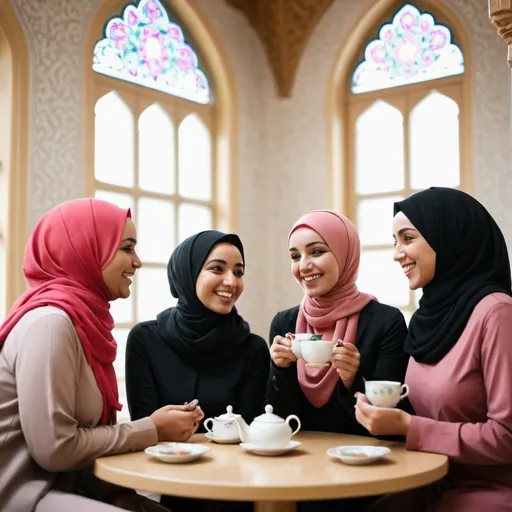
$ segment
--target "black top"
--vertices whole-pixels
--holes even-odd
[[[436,254],[435,273],[433,279],[424,287],[418,310],[412,315],[404,348],[416,361],[429,364],[438,362],[451,350],[461,336],[476,305],[487,295],[497,292],[511,294],[511,273],[507,248],[502,232],[484,206],[471,196],[461,191],[442,187],[433,187],[410,196],[403,201],[394,204],[394,213],[402,211],[424,238]]]
[[[213,230],[207,230],[189,237],[176,247],[169,260],[167,271],[171,293],[178,301],[176,307],[168,308],[157,315],[157,328],[159,332],[172,347],[182,358],[199,363],[210,363],[229,358],[238,345],[245,345],[246,339],[251,334],[249,326],[238,313],[235,306],[228,314],[219,314],[210,309],[201,302],[196,293],[196,282],[207,257],[217,244],[228,243],[238,248],[245,266],[244,252],[242,244],[238,236]]]
[[[248,423],[263,412],[262,407],[268,375],[270,357],[266,342],[260,337],[254,334],[249,334],[244,343],[236,346],[227,358],[211,362],[200,362],[181,357],[162,336],[155,320],[137,324],[130,332],[127,343],[126,354],[126,384],[128,404],[132,421],[149,415],[159,408],[169,404],[182,404],[197,398],[206,418],[217,416],[226,412],[226,407],[231,404],[235,412],[241,414]],[[198,432],[205,431],[202,424]]]
[[[407,329],[402,313],[397,308],[371,301],[360,313],[356,342],[360,355],[360,368],[351,389],[347,391],[340,378],[329,401],[322,407],[316,408],[308,401],[301,389],[297,376],[297,366],[293,364],[287,368],[278,368],[272,362],[265,402],[272,405],[276,414],[284,417],[295,413],[301,421],[303,430],[311,430],[362,435],[370,435],[354,418],[355,391],[365,392],[363,377],[367,380],[387,380],[403,382],[409,357],[402,349]],[[277,313],[272,322],[270,332],[270,344],[276,335],[284,336],[287,332],[295,332],[299,306]]]

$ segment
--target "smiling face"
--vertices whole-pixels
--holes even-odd
[[[320,297],[330,292],[337,283],[339,279],[339,268],[337,260],[329,247],[323,238],[315,231],[306,227],[301,227],[294,231],[291,236],[289,242],[289,251],[292,262],[291,266],[292,274],[308,296],[312,298]]]
[[[227,243],[220,243],[213,248],[208,255],[198,276],[196,282],[196,293],[198,298],[205,307],[218,314],[229,314],[243,291],[244,285],[244,265],[241,253],[238,248],[231,244]]]
[[[405,274],[409,281],[409,286],[411,290],[423,288],[433,279],[435,273],[436,259],[436,253],[421,234],[410,221],[403,212],[399,212],[394,216],[393,227],[393,236],[395,240],[394,260],[400,264]]]
[[[132,220],[128,217],[126,223],[118,249],[110,262],[106,265],[102,271],[102,275],[109,292],[109,300],[115,300],[119,298],[127,298],[130,294],[130,287],[134,273],[142,264],[135,250],[136,243],[136,229]]]

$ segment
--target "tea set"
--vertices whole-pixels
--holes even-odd
[[[300,442],[291,439],[301,428],[300,419],[295,415],[290,415],[284,419],[274,413],[272,405],[267,404],[265,408],[265,413],[256,417],[249,426],[240,414],[234,413],[231,405],[227,406],[226,413],[204,420],[204,426],[207,431],[205,437],[210,441],[221,444],[239,444],[243,450],[259,455],[272,456],[284,454],[301,446]],[[297,357],[303,357],[311,367],[327,366],[336,343],[311,338],[311,334],[293,336],[291,349]],[[180,463],[195,460],[208,452],[209,448],[204,445],[193,443],[167,443],[147,448],[145,451],[149,456],[158,458],[164,462]],[[365,394],[371,404],[380,407],[395,407],[399,401],[408,396],[408,385],[390,381],[366,381],[365,386]],[[348,464],[362,465],[371,463],[389,454],[389,448],[374,446],[340,446],[327,449],[327,456],[340,460]],[[290,424],[293,420],[297,425],[294,431]]]

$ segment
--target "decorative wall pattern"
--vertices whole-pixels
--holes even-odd
[[[85,24],[98,0],[83,0],[77,1],[55,0],[51,2],[40,0],[13,0],[17,7],[31,45],[33,92],[32,102],[31,159],[29,213],[29,230],[33,227],[42,214],[59,202],[83,195],[85,184],[83,164],[83,41],[86,28]]]
[[[329,207],[326,131],[326,89],[334,59],[344,39],[370,0],[335,0],[312,34],[300,61],[292,96],[286,99],[277,97],[262,45],[244,17],[222,0],[195,0],[207,15],[227,53],[235,78],[239,108],[239,231],[246,247],[247,261],[246,289],[239,308],[257,332],[266,336],[272,315],[280,308],[289,307],[297,303],[301,294],[290,273],[286,244],[288,230],[299,215],[310,209]],[[85,188],[83,161],[83,47],[87,24],[100,0],[12,0],[18,8],[29,37],[32,51],[33,91],[33,124],[31,136],[30,225],[34,225],[40,215],[58,202],[83,195]],[[447,0],[467,25],[472,38],[474,101],[473,117],[475,193],[496,217],[512,248],[512,223],[509,207],[512,190],[510,148],[510,75],[506,63],[506,47],[489,20],[486,0]]]

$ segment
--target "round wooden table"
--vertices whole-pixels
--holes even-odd
[[[302,432],[292,438],[301,442],[302,446],[284,455],[272,457],[260,456],[246,452],[238,445],[223,445],[210,442],[201,434],[194,435],[190,442],[208,444],[210,452],[194,462],[183,464],[167,464],[151,458],[141,452],[99,458],[95,461],[94,472],[97,477],[108,482],[131,488],[162,494],[193,498],[245,501],[255,501],[255,512],[290,512],[296,510],[296,501],[358,497],[391,493],[425,485],[440,479],[447,474],[449,460],[443,455],[406,451],[402,443],[388,442],[366,437],[316,432]],[[367,466],[346,465],[340,461],[329,458],[325,453],[328,448],[342,445],[382,445],[390,447],[392,453],[382,460]]]

